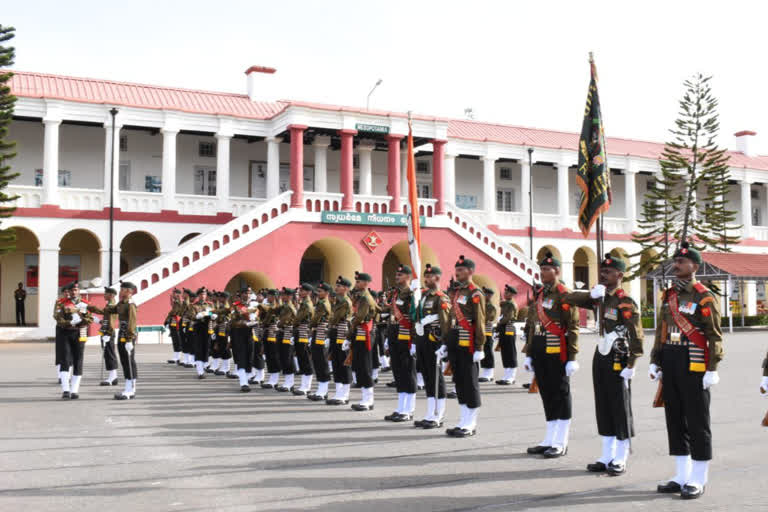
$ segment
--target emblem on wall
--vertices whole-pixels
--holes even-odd
[[[381,245],[383,241],[379,235],[374,231],[370,231],[362,240],[363,244],[372,252],[373,252]]]

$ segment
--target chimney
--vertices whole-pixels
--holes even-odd
[[[736,138],[736,147],[738,152],[740,152],[746,156],[754,156],[752,147],[753,139],[757,134],[756,132],[748,130],[744,130],[735,133],[734,135]]]
[[[254,65],[248,68],[245,72],[247,79],[247,93],[251,101],[257,101],[257,84],[260,74],[274,74],[277,70],[274,68]]]

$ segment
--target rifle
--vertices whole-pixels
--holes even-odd
[[[655,408],[659,408],[664,407],[663,392],[663,384],[660,380],[655,397],[653,401],[653,407]]]
[[[529,394],[534,393],[539,393],[539,388],[535,376],[532,380],[530,385],[528,391]]]

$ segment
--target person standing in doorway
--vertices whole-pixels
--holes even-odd
[[[24,290],[23,283],[19,281],[17,289],[14,291],[14,295],[16,310],[16,326],[26,326],[25,317],[25,301],[27,294],[26,290]]]

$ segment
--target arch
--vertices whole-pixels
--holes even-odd
[[[493,279],[486,275],[475,273],[472,278],[476,286],[481,287],[479,288],[486,287],[492,289],[494,293],[491,299],[491,301],[497,309],[498,314],[498,310],[500,301],[499,292],[499,286]]]
[[[237,292],[242,288],[249,285],[252,289],[257,290],[264,288],[274,288],[275,285],[271,278],[264,273],[259,271],[241,271],[230,279],[225,288],[225,290],[231,294]]]
[[[222,245],[225,245],[229,243],[230,242],[230,238],[229,235],[224,235],[222,241]]]
[[[120,274],[124,274],[142,265],[155,258],[159,253],[159,244],[154,235],[144,231],[134,231],[126,235],[122,240],[120,246],[121,255]]]
[[[36,232],[26,227],[18,226],[8,228],[13,230],[16,237],[14,249],[7,253],[0,255],[0,266],[3,278],[0,282],[3,298],[10,298],[20,281],[27,292],[25,319],[26,323],[29,327],[38,323],[38,293],[32,293],[39,284],[50,287],[50,283],[38,283],[39,253],[40,242]],[[15,325],[15,302],[11,300],[0,300],[0,323],[8,325]],[[49,314],[47,307],[43,314]]]
[[[552,253],[554,257],[562,262],[563,261],[561,253],[559,249],[552,245],[544,245],[538,250],[536,258],[536,263],[542,260],[548,251]]]
[[[89,287],[90,283],[84,282],[101,275],[101,244],[96,234],[86,229],[75,229],[66,233],[61,239],[59,243],[59,286],[75,281],[80,282],[82,287]]]
[[[178,244],[180,246],[187,242],[188,241],[200,235],[199,231],[194,233],[190,233],[181,238]]]
[[[309,245],[302,255],[299,271],[299,281],[316,282],[321,280],[333,284],[339,274],[353,280],[354,272],[363,270],[362,258],[357,250],[348,242],[342,239],[333,237],[327,237],[315,241]]]
[[[573,256],[574,288],[576,282],[584,282],[583,289],[588,289],[598,283],[598,265],[596,256],[593,249],[586,246],[582,246],[575,251]]]
[[[164,279],[168,277],[169,277],[169,272],[167,267],[164,267],[162,270],[162,278]]]
[[[407,240],[402,240],[391,247],[385,256],[382,266],[382,282],[386,287],[386,284],[393,285],[394,281],[395,270],[399,264],[411,264],[410,254],[408,247]],[[440,260],[436,252],[430,247],[422,242],[422,255],[422,266],[420,275],[422,275],[427,263],[440,267]]]
[[[210,249],[208,245],[204,245],[206,246],[203,246],[203,256],[205,256],[209,254],[210,253]]]

